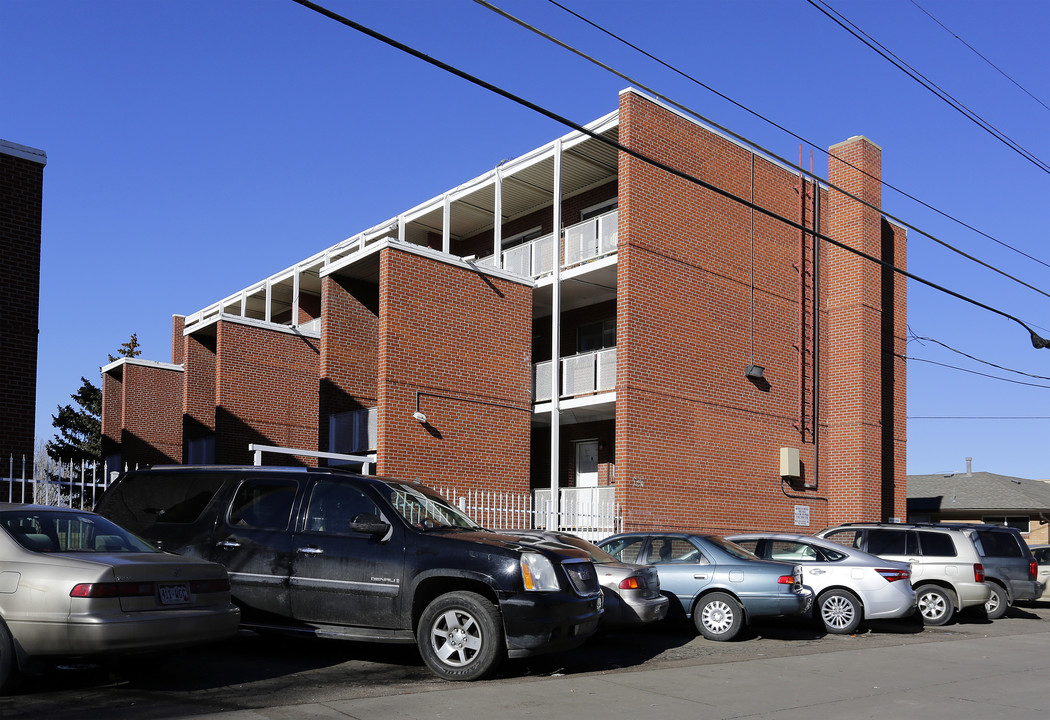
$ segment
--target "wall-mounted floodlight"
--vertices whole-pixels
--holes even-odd
[[[421,423],[427,423],[427,418],[425,414],[418,410],[413,413],[413,418]]]
[[[752,364],[745,367],[745,377],[753,381],[760,381],[764,379],[764,367]]]

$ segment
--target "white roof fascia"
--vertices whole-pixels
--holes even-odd
[[[156,361],[144,360],[136,358],[122,357],[100,368],[100,372],[104,374],[124,365],[133,365],[182,372],[184,372],[184,365]]]
[[[326,276],[387,248],[391,248],[411,253],[453,266],[467,269],[480,273],[535,288],[535,283],[529,278],[502,269],[479,265],[473,262],[423,246],[391,240],[385,240],[372,245],[363,252],[343,259],[326,267],[321,273],[322,278]]]
[[[197,332],[204,328],[222,321],[249,326],[272,331],[318,339],[320,338],[320,332],[303,331],[300,326],[295,327],[242,316],[224,313],[220,314],[184,330],[183,335],[189,335]]]
[[[360,238],[370,239],[403,223],[407,223],[421,216],[442,208],[446,197],[454,199],[487,184],[495,184],[497,168],[494,168],[392,218],[353,235],[291,267],[208,306],[198,312],[202,314],[216,306],[221,307],[240,298],[245,293],[249,294],[266,287],[266,283],[301,265],[308,265],[320,260],[324,268],[320,271],[322,277],[364,256],[356,253],[351,257],[343,258],[329,265],[324,265],[325,258],[332,252],[360,242]],[[558,139],[514,159],[501,163],[498,168],[504,179],[552,156]],[[594,133],[604,132],[619,124],[619,111],[615,110],[583,126]],[[591,138],[586,134],[573,130],[560,138],[564,147],[572,147]],[[509,274],[507,279],[518,279],[515,275]]]
[[[0,153],[6,154],[11,156],[38,163],[42,166],[45,166],[47,162],[46,152],[42,150],[0,139]]]

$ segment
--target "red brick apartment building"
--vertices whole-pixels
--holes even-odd
[[[25,457],[30,469],[33,458],[36,390],[43,171],[47,158],[43,151],[0,139],[0,319],[0,350],[4,371],[0,390],[0,455],[5,465],[2,474],[7,475],[9,458],[14,457],[19,466],[15,472],[21,472],[21,459]]]
[[[171,363],[122,359],[103,368],[103,429],[109,455],[125,463],[250,463],[249,443],[340,453],[376,452],[378,473],[432,484],[520,493],[595,487],[616,495],[626,528],[817,529],[839,521],[905,517],[905,363],[905,283],[888,270],[575,131],[188,316],[175,315]],[[799,174],[633,90],[624,90],[616,111],[591,123],[587,129],[796,221],[876,257],[905,265],[906,235],[870,207],[799,178]],[[834,146],[828,181],[880,208],[881,148],[861,136]],[[562,229],[559,265],[554,264],[555,228]],[[283,462],[314,463],[313,457],[285,458]]]

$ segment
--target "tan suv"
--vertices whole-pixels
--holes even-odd
[[[822,531],[817,536],[887,559],[910,563],[912,567],[912,584],[916,593],[918,609],[925,625],[938,626],[949,622],[958,610],[982,607],[991,597],[991,590],[985,581],[985,571],[976,547],[968,535],[957,529],[890,523],[849,523]]]

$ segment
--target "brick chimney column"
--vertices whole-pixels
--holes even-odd
[[[882,267],[848,251],[825,243],[822,269],[826,318],[824,390],[829,447],[825,490],[829,499],[829,523],[884,519],[884,504],[886,448],[883,430],[885,367],[883,363],[885,274]],[[881,207],[881,148],[859,135],[830,148],[829,181],[876,207]],[[834,190],[828,190],[827,234],[836,240],[876,258],[883,258],[884,224],[880,213]]]

